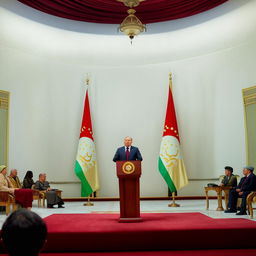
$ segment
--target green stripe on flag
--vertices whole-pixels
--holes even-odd
[[[93,193],[93,191],[84,174],[83,170],[80,165],[78,161],[76,161],[75,168],[75,172],[78,177],[81,181],[81,195],[82,197],[86,197]]]
[[[158,163],[158,167],[160,172],[167,184],[171,192],[175,192],[177,191],[175,186],[167,170],[166,169],[166,168],[163,163],[161,157],[159,157]]]

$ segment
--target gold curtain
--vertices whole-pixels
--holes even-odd
[[[0,90],[0,165],[8,165],[8,132],[9,126],[8,128],[9,116],[8,112],[9,110],[9,92],[3,91]]]
[[[256,86],[254,86],[249,88],[243,89],[244,112],[245,116],[245,122],[246,142],[247,163],[249,165],[253,165],[256,169]]]

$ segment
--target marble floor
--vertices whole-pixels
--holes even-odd
[[[250,219],[249,215],[241,216],[237,216],[234,214],[228,214],[220,211],[216,211],[217,205],[217,200],[210,200],[210,205],[209,210],[206,210],[205,204],[205,200],[181,200],[176,202],[181,206],[174,208],[168,206],[169,201],[163,200],[153,200],[151,201],[141,201],[141,213],[148,213],[152,212],[157,213],[172,213],[195,212],[199,212],[213,218],[241,218]],[[54,209],[40,208],[37,207],[37,202],[34,202],[32,210],[37,213],[43,218],[48,216],[52,214],[75,213],[119,213],[119,201],[104,201],[102,202],[94,202],[94,206],[83,206],[83,202],[65,202],[65,208],[61,209],[55,208]],[[0,212],[0,224],[2,227],[2,224],[6,218],[5,212]],[[256,219],[255,215],[254,222]]]

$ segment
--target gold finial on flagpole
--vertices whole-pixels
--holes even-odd
[[[172,89],[172,72],[170,72],[169,75],[169,84],[171,91]]]
[[[90,75],[88,72],[86,75],[85,81],[85,85],[89,86],[91,82]]]
[[[172,81],[172,72],[170,72],[169,75],[169,81]]]

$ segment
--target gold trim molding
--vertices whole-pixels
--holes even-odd
[[[242,90],[243,96],[244,105],[256,104],[256,86],[252,86],[254,87],[246,88]]]
[[[256,104],[256,86],[252,86],[252,87],[242,89],[243,100],[244,104],[244,119],[245,135],[246,153],[246,162],[248,165],[249,159],[249,148],[248,135],[247,118],[247,106],[248,106],[252,104]]]
[[[3,109],[8,110],[9,106],[9,92],[0,90],[0,109]]]
[[[10,92],[2,90],[0,90],[0,109],[8,110],[7,111],[7,128],[6,145],[6,157],[5,162],[6,160],[6,164],[8,167],[9,145],[9,112],[10,96]]]

